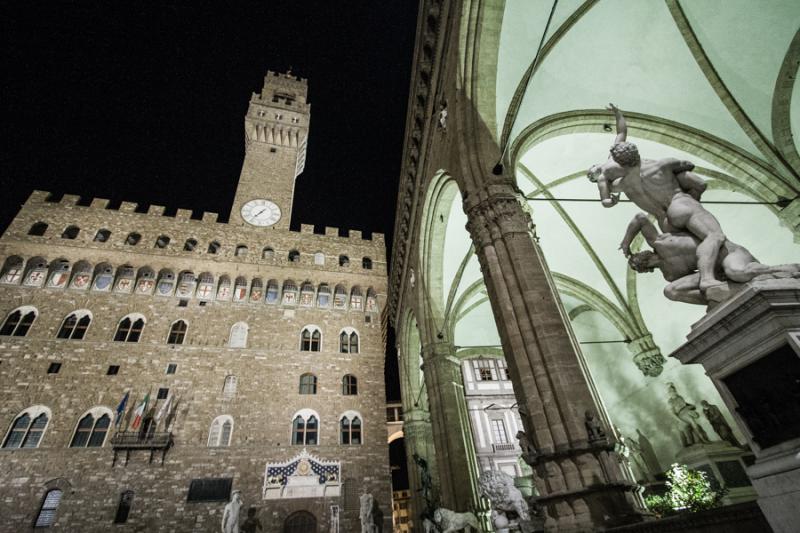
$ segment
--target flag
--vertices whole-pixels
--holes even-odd
[[[131,426],[132,429],[137,430],[142,421],[145,412],[149,401],[149,391],[134,412],[134,419]]]
[[[122,416],[125,410],[129,397],[129,392],[131,391],[126,391],[116,410],[115,426],[119,425],[122,419]]]
[[[173,394],[169,394],[167,398],[162,406],[156,415],[154,421],[156,424],[165,416],[170,412],[172,406],[173,398]]]

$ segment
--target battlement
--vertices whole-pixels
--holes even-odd
[[[25,203],[25,207],[38,208],[43,206],[60,207],[67,209],[78,209],[99,212],[115,211],[139,217],[161,217],[181,221],[225,227],[230,224],[218,221],[218,214],[211,212],[196,213],[188,209],[178,209],[169,214],[166,206],[123,201],[116,207],[112,205],[110,200],[101,198],[93,198],[85,199],[77,195],[65,194],[61,197],[46,191],[34,190]],[[361,243],[365,244],[370,242],[377,246],[385,247],[385,236],[380,233],[372,233],[370,239],[359,230],[351,230],[334,227],[324,227],[324,233],[315,233],[315,225],[301,224],[299,230],[288,230],[292,233],[311,235],[315,235],[321,238],[335,238],[342,242]]]
[[[272,105],[279,105],[283,107],[294,108],[304,111],[308,109],[307,97],[308,89],[307,79],[293,76],[289,73],[285,74],[268,71],[264,79],[264,84],[260,93],[252,93],[251,102]]]

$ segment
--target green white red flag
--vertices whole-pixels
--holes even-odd
[[[149,401],[149,392],[137,407],[134,412],[134,418],[131,427],[132,429],[137,430],[141,423]]]

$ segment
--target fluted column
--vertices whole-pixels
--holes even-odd
[[[450,342],[435,342],[423,345],[424,374],[431,416],[433,439],[437,452],[437,463],[440,486],[440,503],[443,507],[457,511],[473,511],[479,508],[480,500],[477,489],[478,470],[471,430],[469,422],[459,359],[454,356],[456,350]]]
[[[467,226],[474,243],[505,354],[526,433],[536,449],[534,476],[539,495],[536,500],[546,511],[546,530],[551,531],[595,531],[640,520],[641,504],[631,490],[635,485],[621,470],[612,443],[602,433],[611,436],[606,418],[574,339],[541,251],[532,237],[531,220],[510,181],[499,182],[492,176],[484,189],[467,193],[464,202],[468,220]],[[586,422],[590,415],[595,422]]]

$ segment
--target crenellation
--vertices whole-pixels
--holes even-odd
[[[312,225],[305,224],[301,224],[301,233],[308,234],[313,234],[314,232],[314,226]]]
[[[325,233],[324,235],[328,237],[338,237],[339,233],[339,228],[335,227],[330,227],[326,226],[325,229]]]
[[[150,215],[164,216],[165,210],[166,210],[165,206],[151,204],[148,209],[147,214]]]
[[[98,198],[93,198],[89,206],[92,209],[105,209],[108,205],[109,201],[108,199]]]
[[[65,206],[75,206],[79,202],[81,197],[78,195],[64,194],[62,198],[60,203]]]
[[[203,212],[202,214],[201,221],[205,223],[217,223],[218,221],[218,214],[213,212]]]
[[[124,201],[120,203],[119,212],[131,213],[135,213],[139,203],[133,202]]]
[[[179,220],[190,220],[192,215],[192,210],[190,209],[183,209],[179,208],[176,212],[175,218]]]

